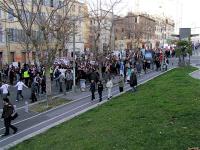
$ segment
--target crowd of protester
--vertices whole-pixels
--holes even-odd
[[[75,68],[76,72],[75,78],[76,84],[82,88],[82,91],[84,91],[86,84],[93,82],[97,85],[97,83],[105,84],[109,81],[115,76],[120,76],[120,80],[119,85],[121,86],[120,91],[123,91],[122,88],[124,84],[123,82],[130,82],[133,69],[139,77],[143,69],[144,73],[146,73],[148,69],[154,69],[157,71],[162,69],[161,65],[165,66],[166,70],[169,63],[168,57],[174,57],[175,55],[174,51],[172,50],[165,51],[165,53],[158,49],[159,50],[145,50],[143,53],[141,50],[135,51],[127,50],[125,55],[118,54],[118,55],[109,54],[105,58],[101,63],[96,62],[98,61],[87,59],[77,59]],[[1,88],[2,94],[4,98],[9,94],[9,86],[13,86],[17,87],[17,94],[16,101],[19,101],[19,98],[23,99],[23,87],[31,89],[31,94],[30,96],[31,102],[36,102],[39,94],[46,94],[46,84],[45,69],[41,64],[41,66],[25,64],[21,66],[20,62],[17,67],[10,65],[5,65],[2,69],[0,73]],[[59,92],[70,91],[73,85],[73,63],[69,62],[68,64],[55,64],[51,67],[50,71],[51,81],[54,82]],[[145,55],[146,52],[150,52],[152,56],[151,58],[146,58]],[[111,95],[110,93],[107,98],[110,99]],[[101,68],[101,71],[98,69]],[[102,65],[99,67],[100,64]],[[102,72],[102,78],[101,74]]]

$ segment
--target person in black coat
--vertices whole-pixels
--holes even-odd
[[[131,74],[130,79],[130,85],[133,89],[134,93],[136,91],[137,81],[137,76],[135,71],[134,70]]]
[[[30,98],[32,103],[36,102],[37,100],[36,94],[37,92],[37,87],[35,82],[32,82],[31,87],[31,97]]]
[[[14,132],[13,133],[14,135],[17,131],[17,128],[15,126],[11,125],[12,115],[14,111],[14,107],[13,106],[10,102],[8,98],[4,98],[3,101],[4,104],[3,109],[2,118],[4,119],[4,123],[6,130],[4,134],[2,135],[5,136],[9,135],[9,128],[12,128]]]
[[[92,102],[95,98],[95,91],[96,89],[94,80],[92,80],[91,79],[90,90],[92,94],[92,100],[91,98]]]
[[[99,102],[103,101],[102,100],[102,95],[103,89],[103,85],[101,81],[99,81],[98,84],[98,90],[99,98]]]

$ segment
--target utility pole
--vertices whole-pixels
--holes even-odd
[[[76,88],[76,71],[75,73],[76,69],[76,65],[75,60],[76,62],[75,57],[75,18],[73,18],[73,91],[75,94]]]
[[[6,41],[7,55],[7,61],[9,65],[10,63],[10,34],[7,28],[7,18],[5,17],[6,18],[5,23],[5,29]]]
[[[112,39],[111,42],[112,40],[112,45],[111,48],[112,46],[112,51],[115,51],[115,30],[114,26],[115,28],[114,19],[114,10],[113,9],[115,8],[112,8],[112,26],[111,24],[112,28],[112,34],[111,32],[112,36],[112,38],[110,39]]]

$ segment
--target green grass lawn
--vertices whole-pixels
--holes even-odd
[[[13,148],[13,150],[27,149],[42,150],[121,150],[186,150],[190,147],[200,147],[200,81],[192,78],[187,74],[195,70],[194,68],[179,68],[157,78],[139,87],[139,91],[135,93],[128,93],[116,98],[102,106],[92,110],[82,115],[49,130],[45,133],[41,134],[22,143]]]

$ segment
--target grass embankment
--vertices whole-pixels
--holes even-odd
[[[194,70],[193,68],[179,68],[153,80],[139,87],[139,91],[134,94],[132,93],[128,93],[113,99],[113,100],[102,106],[92,110],[84,114],[54,128],[45,133],[28,140],[18,145],[11,150],[29,149],[42,150],[47,150],[51,149],[60,150],[111,150],[111,149],[122,150],[185,150],[191,147],[200,147],[200,81],[192,78],[187,74]]]

